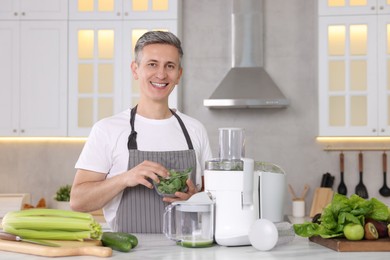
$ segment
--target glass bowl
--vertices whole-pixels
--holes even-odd
[[[169,172],[169,177],[165,178],[161,177],[159,177],[160,182],[159,183],[153,182],[156,192],[161,196],[175,197],[174,193],[178,191],[181,192],[186,192],[188,187],[187,186],[186,182],[190,175],[192,170],[192,168],[188,168],[186,169],[170,169]]]

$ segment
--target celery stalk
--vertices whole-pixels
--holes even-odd
[[[21,229],[44,230],[54,230],[75,231],[85,231],[90,230],[93,223],[93,221],[87,220],[74,219],[70,218],[56,217],[34,216],[30,216],[26,217],[15,217],[9,218],[8,216],[5,220],[5,223],[17,229]]]
[[[88,238],[93,239],[100,239],[102,234],[102,229],[100,224],[93,218],[91,214],[87,213],[53,209],[31,209],[25,210],[8,212],[4,217],[2,221],[3,230],[7,232],[24,238],[39,239],[79,240]]]
[[[41,231],[26,229],[16,229],[11,226],[5,225],[7,226],[3,226],[3,230],[8,233],[13,234],[25,239],[31,239],[54,240],[76,240],[81,241],[84,239],[89,239],[94,238],[91,236],[91,232],[87,231],[72,231],[74,232],[66,231],[55,230],[49,231]]]
[[[75,218],[80,219],[93,220],[93,216],[90,213],[72,211],[68,210],[54,209],[36,208],[32,208],[32,209],[8,212],[6,215],[13,216],[23,217],[28,216],[53,216]]]

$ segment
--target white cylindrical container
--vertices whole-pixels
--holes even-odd
[[[300,199],[295,199],[297,200],[293,200],[292,205],[292,216],[295,217],[304,217],[305,215],[305,201]]]

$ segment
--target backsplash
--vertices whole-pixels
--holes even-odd
[[[84,143],[47,141],[12,141],[0,141],[0,161],[2,181],[0,184],[0,193],[30,193],[33,206],[37,203],[40,198],[45,198],[46,202],[50,205],[55,193],[59,187],[68,184],[72,184],[74,176],[76,171],[74,167]]]
[[[0,161],[2,182],[0,182],[0,193],[30,193],[33,206],[37,203],[40,198],[45,198],[50,207],[56,191],[59,187],[73,182],[75,171],[74,166],[83,147],[83,143],[71,143],[50,141],[46,142],[16,142],[12,143],[8,142],[0,142]],[[327,172],[334,176],[333,190],[336,191],[340,181],[339,158],[339,152],[326,152],[319,150],[319,156],[315,158],[308,156],[303,160],[304,152],[302,149],[291,154],[290,158],[285,158],[282,152],[280,157],[260,156],[255,160],[271,161],[282,166],[286,172],[288,181],[299,195],[303,189],[304,184],[309,183],[310,187],[306,201],[306,213],[310,213],[311,201],[316,187],[320,187],[322,175]],[[363,179],[370,197],[376,197],[390,205],[390,197],[383,197],[378,193],[383,184],[382,157],[382,151],[363,152],[364,162]],[[345,163],[344,180],[347,186],[349,196],[355,192],[355,188],[358,183],[358,151],[345,151],[344,156]],[[285,212],[291,215],[291,198],[287,193]],[[247,145],[248,157],[253,157],[254,149],[250,141]],[[211,140],[214,144],[218,141],[213,137]],[[325,164],[317,169],[313,169],[318,165]],[[274,152],[275,148],[270,147],[270,152]],[[297,165],[298,161],[305,161],[304,163]],[[213,151],[215,155],[218,151]]]

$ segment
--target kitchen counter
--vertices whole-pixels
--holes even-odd
[[[55,257],[56,260],[62,259],[66,260],[75,259],[89,260],[96,259],[124,259],[129,260],[134,259],[138,259],[181,260],[202,259],[209,260],[216,259],[220,260],[239,259],[244,259],[246,260],[255,259],[269,260],[278,259],[353,259],[357,260],[361,259],[380,260],[388,258],[390,252],[337,252],[309,241],[305,238],[300,237],[296,237],[291,243],[279,246],[269,251],[259,251],[251,246],[237,247],[225,247],[217,245],[207,248],[184,248],[165,238],[165,236],[160,234],[138,234],[139,246],[128,253],[124,253],[113,251],[113,257],[109,258],[102,258],[89,256],[69,257]],[[26,255],[17,253],[5,252],[0,252],[0,259],[19,260],[26,259]],[[28,260],[38,260],[47,259],[44,257],[28,255]]]
[[[281,259],[314,259],[318,260],[323,259],[332,259],[377,260],[387,259],[390,252],[338,252],[309,241],[307,238],[296,236],[294,240],[287,244],[278,246],[269,251],[257,251],[253,246],[231,247],[227,247],[216,245],[206,248],[185,248],[177,245],[162,234],[135,234],[139,241],[139,245],[134,249],[127,253],[113,251],[113,256],[110,258],[105,258],[89,256],[81,256],[57,257],[53,258],[22,254],[3,251],[0,251],[0,259],[19,260],[26,259],[27,255],[29,260],[38,260],[47,259],[64,260],[77,259],[86,260],[105,259],[122,260],[141,259],[146,260],[150,259],[169,260],[196,260],[200,259],[209,260],[230,260],[243,259],[247,260],[256,259],[268,260]],[[288,221],[292,223],[302,223],[306,221],[311,221],[309,217],[297,218],[288,215]],[[109,231],[109,228],[103,219],[96,219],[101,223],[104,231]]]

